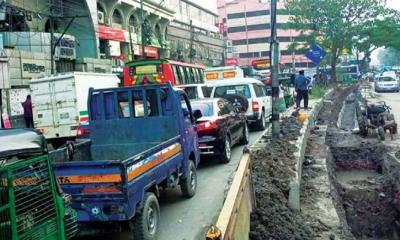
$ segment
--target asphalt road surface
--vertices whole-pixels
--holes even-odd
[[[385,93],[379,93],[377,94],[377,98],[372,101],[385,101],[387,105],[388,105],[392,108],[391,112],[395,115],[395,119],[398,125],[400,124],[400,93],[394,92],[389,92]],[[394,140],[391,140],[390,134],[386,132],[386,138],[385,143],[386,143],[390,145],[400,145],[400,134],[398,134],[394,135]],[[400,131],[400,126],[398,128]]]
[[[196,195],[190,199],[181,198],[181,193],[179,188],[166,190],[159,200],[160,204],[161,218],[160,228],[158,240],[193,240],[204,239],[205,230],[210,224],[215,222],[223,205],[224,199],[229,187],[229,183],[232,178],[241,158],[242,154],[243,146],[235,146],[232,150],[232,156],[231,161],[227,164],[218,163],[215,159],[207,159],[201,162],[198,171],[198,187]],[[94,239],[102,239],[126,240],[131,239],[128,232],[109,234]],[[263,131],[250,131],[250,145],[262,135]]]

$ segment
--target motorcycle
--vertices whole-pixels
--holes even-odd
[[[385,133],[388,129],[391,135],[391,139],[393,140],[393,134],[397,134],[397,124],[394,118],[394,116],[391,112],[391,107],[387,105],[384,101],[380,102],[371,104],[365,103],[359,107],[357,113],[360,132],[361,135],[366,136],[368,135],[369,129],[377,130],[379,139],[383,141],[385,138]]]

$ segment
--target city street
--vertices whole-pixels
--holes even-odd
[[[161,220],[159,236],[158,240],[187,240],[202,239],[205,228],[215,221],[223,204],[224,199],[229,186],[229,181],[233,175],[239,163],[242,153],[243,146],[235,146],[232,152],[232,158],[229,164],[223,164],[212,161],[212,159],[208,159],[200,164],[198,171],[198,187],[196,195],[190,199],[182,198],[179,188],[174,190],[168,190],[162,194],[160,201],[161,216]],[[99,238],[101,239],[113,239],[124,240],[129,239],[129,234],[127,232],[118,234],[110,234]],[[264,131],[252,131],[250,134],[250,145],[261,136]]]

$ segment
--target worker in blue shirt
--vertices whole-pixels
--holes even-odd
[[[301,70],[300,69],[299,74],[295,79],[295,89],[297,93],[296,100],[296,106],[298,110],[300,107],[301,100],[304,99],[304,108],[307,109],[308,109],[308,86],[310,82],[310,79],[304,76],[304,70]]]

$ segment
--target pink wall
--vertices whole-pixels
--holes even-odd
[[[223,19],[227,17],[227,14],[233,13],[255,11],[264,10],[270,10],[270,3],[260,3],[256,0],[236,0],[235,2],[225,3],[225,0],[218,0],[217,4],[219,13],[219,22],[222,23]],[[248,39],[266,37],[270,37],[270,30],[257,30],[253,31],[234,33],[227,33],[226,39],[233,40]],[[279,29],[277,30],[278,37],[296,37],[300,35],[300,31]],[[295,55],[295,62],[299,63],[310,62],[304,55]],[[292,55],[282,55],[280,61],[282,63],[292,63]],[[239,65],[247,65],[255,58],[239,58]],[[284,4],[282,2],[278,2],[278,9],[284,8]],[[270,16],[259,16],[263,18]],[[282,51],[287,49],[281,48]],[[226,27],[230,27],[228,23]],[[280,23],[286,23],[284,22],[277,22]],[[227,22],[229,23],[229,19]]]

